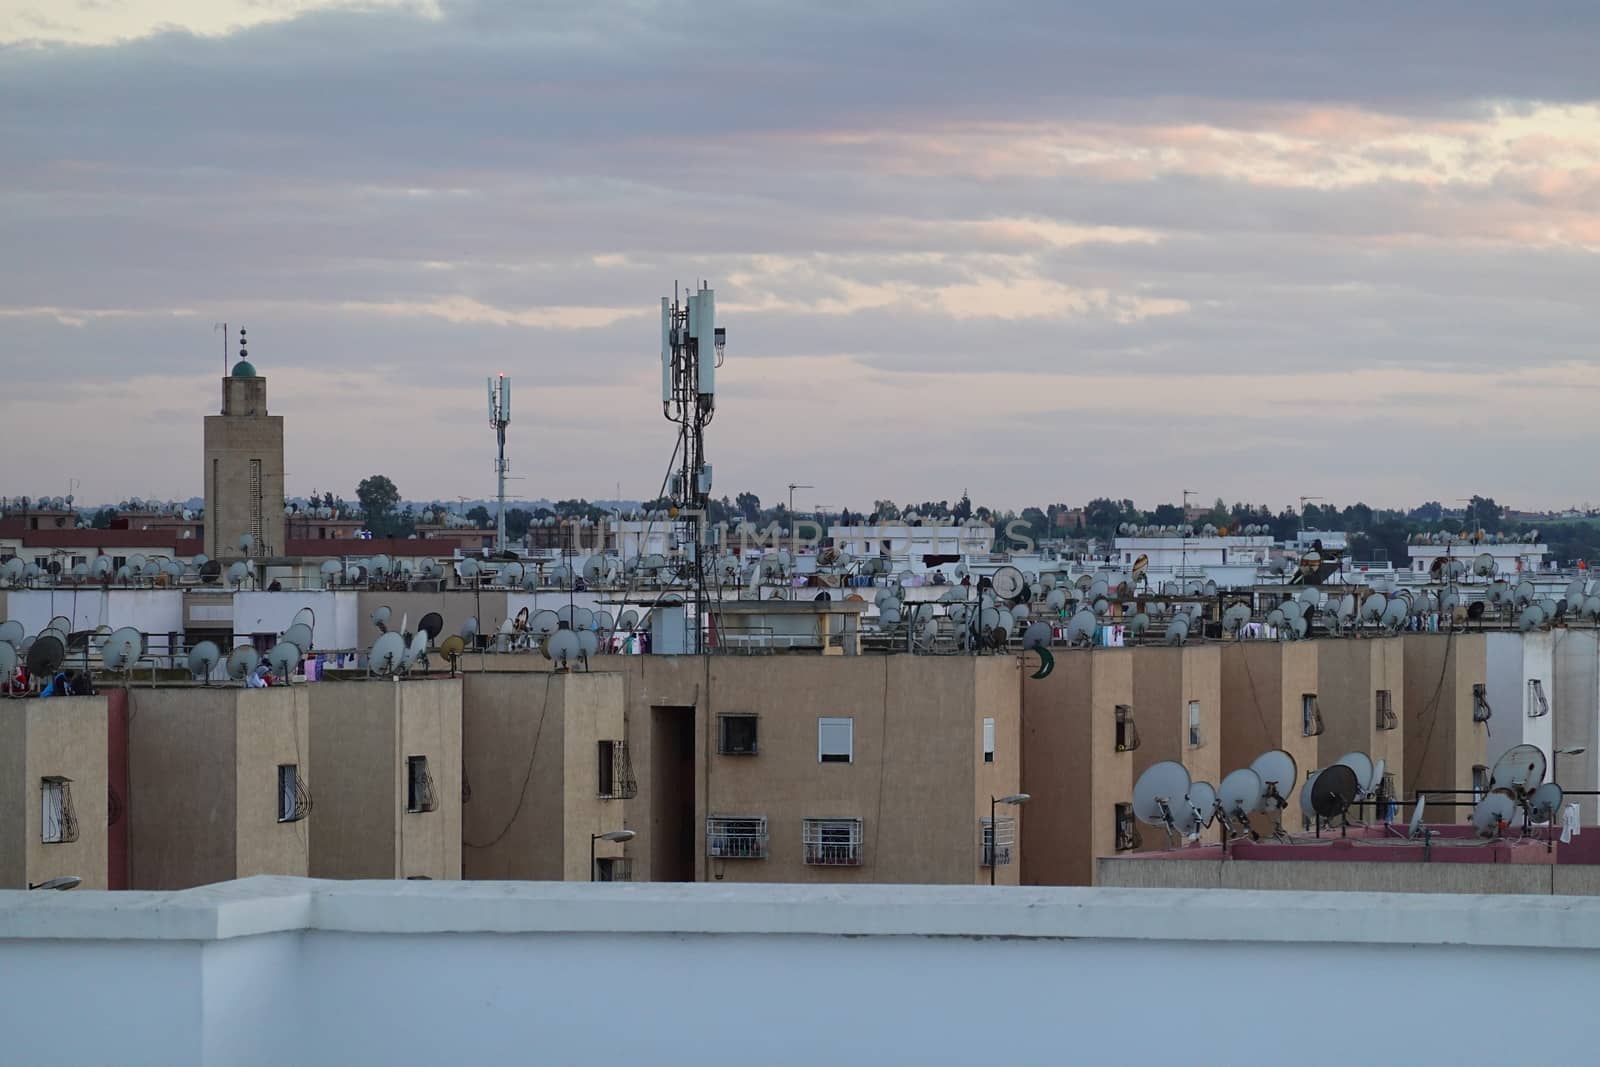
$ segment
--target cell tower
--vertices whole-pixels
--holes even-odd
[[[715,326],[714,290],[702,285],[697,292],[688,293],[680,303],[676,285],[673,298],[661,298],[662,409],[666,418],[680,425],[678,454],[681,463],[669,480],[669,497],[677,512],[679,539],[687,554],[693,613],[691,628],[694,653],[703,650],[702,613],[706,595],[705,569],[702,556],[705,513],[712,486],[712,469],[705,457],[704,431],[715,413],[715,370],[722,365],[726,331]]]
[[[505,513],[506,479],[509,468],[505,453],[506,429],[510,421],[511,405],[511,380],[503,374],[487,379],[488,407],[490,424],[496,432],[497,444],[496,468],[498,481],[497,500],[497,526],[495,546],[497,555],[505,553]]]

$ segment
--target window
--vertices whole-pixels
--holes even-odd
[[[715,816],[707,818],[707,856],[723,859],[757,859],[766,858],[768,845],[767,821],[765,817],[747,816]]]
[[[126,565],[127,559],[125,556],[120,556],[114,555],[112,558],[113,572],[120,569]]]
[[[613,799],[629,799],[637,795],[637,785],[631,767],[631,762],[626,741],[616,740],[600,740],[598,746],[597,795],[602,798]]]
[[[982,733],[983,759],[985,763],[993,763],[995,756],[995,720],[991,717],[983,718]]]
[[[982,850],[982,866],[987,867],[1005,866],[1011,864],[1015,833],[1015,821],[1013,817],[1001,816],[994,820],[986,816],[981,818],[980,835],[980,842]]]
[[[756,755],[758,750],[758,716],[751,714],[719,715],[718,752],[725,755]]]
[[[1201,724],[1201,706],[1199,701],[1189,701],[1187,708],[1188,743],[1190,747],[1198,747],[1202,745],[1204,740]]]
[[[848,717],[819,718],[818,744],[819,748],[819,762],[853,763],[853,718]]]
[[[1473,684],[1473,721],[1477,723],[1487,723],[1492,715],[1492,711],[1487,700],[1486,684]]]
[[[42,806],[41,811],[41,843],[69,843],[78,840],[78,824],[73,807],[70,788],[71,779],[60,776],[47,776],[41,779]]]
[[[1475,801],[1481,799],[1488,789],[1489,779],[1489,768],[1484,765],[1474,765],[1471,771],[1473,796]]]
[[[278,766],[278,822],[294,822],[305,818],[311,807],[311,799],[303,781],[298,774],[297,765],[287,764]]]
[[[424,813],[436,810],[437,801],[434,784],[428,769],[428,761],[426,756],[409,756],[407,760],[407,813]]]
[[[623,857],[598,857],[596,861],[595,877],[597,881],[606,882],[621,882],[632,881],[631,862]]]
[[[1529,679],[1528,684],[1528,717],[1541,717],[1549,713],[1549,706],[1540,679]]]
[[[1388,690],[1377,690],[1375,694],[1376,720],[1376,729],[1381,730],[1392,730],[1398,727],[1398,719],[1393,709],[1392,692]]]
[[[1321,735],[1325,730],[1316,694],[1302,694],[1302,718],[1303,736],[1311,737]]]
[[[1138,748],[1140,743],[1139,736],[1130,705],[1117,705],[1115,709],[1116,752],[1129,752]]]
[[[1137,828],[1131,803],[1117,803],[1114,807],[1115,831],[1115,851],[1127,851],[1135,849],[1142,843]]]
[[[857,866],[861,863],[862,820],[853,818],[826,818],[822,819],[805,819],[803,825],[804,864],[809,865],[832,866]]]

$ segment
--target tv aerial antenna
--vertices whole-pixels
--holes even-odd
[[[703,536],[705,516],[712,486],[712,469],[705,456],[705,429],[714,416],[716,371],[723,363],[726,333],[715,325],[715,298],[713,289],[703,285],[679,298],[676,284],[672,298],[661,297],[661,358],[663,415],[679,426],[678,469],[669,478],[669,498],[676,509],[682,540],[689,555],[689,598],[693,603],[692,652],[704,652],[702,618],[707,597]]]
[[[496,469],[497,477],[497,519],[495,549],[497,556],[506,552],[505,518],[506,483],[509,466],[505,453],[506,430],[511,418],[511,379],[503,374],[487,379],[488,409],[490,425],[495,430],[497,445]]]

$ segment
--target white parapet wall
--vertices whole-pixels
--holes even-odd
[[[1486,1062],[1482,975],[1537,974],[1540,1060],[1555,1063],[1593,1062],[1593,1032],[1585,1022],[1600,956],[1600,898],[966,887],[360,882],[258,878],[183,892],[0,892],[0,1062],[232,1067],[396,1063],[793,1065],[1171,1063],[1194,1067],[1273,1061],[1345,1067],[1381,1048],[1384,1060],[1418,1067]],[[1383,992],[1367,1007],[1349,993],[1371,987]]]

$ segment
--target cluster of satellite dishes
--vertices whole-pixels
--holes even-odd
[[[1226,528],[1209,523],[1198,525],[1188,523],[1171,525],[1125,523],[1119,524],[1117,531],[1121,536],[1150,538],[1163,537],[1186,537],[1253,536],[1270,534],[1272,530],[1269,524],[1246,524],[1240,527]]]
[[[48,679],[56,673],[65,661],[71,648],[81,647],[84,637],[74,642],[71,630],[71,620],[64,616],[56,616],[37,634],[29,636],[23,624],[14,619],[0,623],[0,690],[11,692],[10,683],[19,666],[23,666],[31,677],[38,679]]]
[[[1150,766],[1135,783],[1132,812],[1141,822],[1164,829],[1170,847],[1199,840],[1202,832],[1214,824],[1219,827],[1223,843],[1238,838],[1260,839],[1250,817],[1263,813],[1272,820],[1271,837],[1287,841],[1290,835],[1283,827],[1283,814],[1296,787],[1298,770],[1292,754],[1277,749],[1261,754],[1249,766],[1230,772],[1216,787],[1205,781],[1195,782],[1181,762],[1165,761]],[[1349,808],[1368,799],[1380,804],[1394,798],[1386,797],[1386,764],[1381,758],[1375,764],[1366,754],[1352,751],[1326,767],[1311,772],[1299,789],[1300,810],[1308,825],[1319,831],[1337,818],[1347,825]]]
[[[1485,839],[1499,838],[1510,828],[1519,813],[1522,817],[1521,835],[1530,837],[1536,824],[1555,825],[1565,795],[1561,786],[1553,781],[1545,781],[1549,763],[1544,753],[1536,745],[1518,744],[1502,754],[1491,769],[1487,791],[1473,809],[1470,820],[1478,836]],[[1420,832],[1424,801],[1419,799],[1411,824],[1411,836],[1415,837]]]
[[[1540,533],[1538,529],[1517,533],[1489,533],[1480,529],[1474,532],[1437,531],[1413,533],[1408,536],[1407,543],[1412,545],[1433,546],[1448,546],[1486,544],[1498,545],[1502,544],[1513,545],[1538,544]]]
[[[422,615],[414,632],[408,631],[404,615],[397,630],[389,628],[394,616],[390,607],[380,606],[371,613],[370,620],[381,633],[367,653],[370,674],[386,676],[428,670],[428,652],[436,650],[454,667],[460,656],[469,650],[490,647],[501,653],[536,649],[561,670],[587,663],[615,631],[631,632],[641,624],[638,612],[629,608],[614,618],[610,612],[566,604],[558,608],[533,611],[524,606],[514,617],[505,618],[494,633],[481,633],[477,617],[466,618],[457,633],[439,641],[445,622],[437,611]]]
[[[117,566],[110,556],[98,556],[87,562],[67,563],[62,559],[52,559],[45,563],[25,562],[16,556],[0,565],[0,587],[13,588],[101,585],[160,587],[174,587],[184,584],[214,584],[222,575],[220,564],[216,564],[202,553],[184,561],[165,556],[136,553]],[[241,572],[239,582],[246,580],[251,572],[247,566],[237,564]]]
[[[298,504],[289,504],[285,506],[285,517],[303,516],[315,519],[329,520],[342,517],[335,508],[323,506],[309,506],[303,507]],[[430,513],[424,511],[422,521],[431,523]]]

